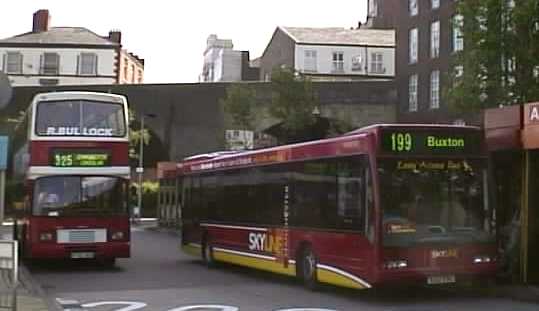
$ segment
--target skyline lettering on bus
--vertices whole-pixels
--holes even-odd
[[[249,249],[252,250],[270,253],[275,254],[280,254],[283,250],[283,244],[282,237],[277,233],[257,233],[251,232],[248,237],[249,241]]]
[[[82,130],[78,127],[48,127],[46,134],[56,136],[96,136],[109,137],[114,136],[114,129],[110,128],[90,128],[84,127]]]

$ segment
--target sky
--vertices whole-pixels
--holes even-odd
[[[274,31],[277,26],[308,27],[355,27],[358,23],[366,21],[367,0],[340,0],[336,1],[312,0],[164,0],[142,1],[138,0],[18,0],[10,2],[9,6],[3,6],[3,13],[0,19],[0,38],[5,38],[31,31],[32,27],[32,14],[39,9],[49,9],[52,27],[68,26],[77,27],[85,27],[105,37],[111,29],[121,29],[123,47],[145,59],[145,83],[182,83],[197,82],[202,69],[204,52],[207,37],[211,34],[216,34],[219,38],[232,39],[236,50],[249,50],[251,59],[261,56]]]

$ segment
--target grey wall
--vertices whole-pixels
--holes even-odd
[[[186,156],[224,149],[224,115],[219,100],[225,96],[228,83],[203,83],[201,84],[160,84],[76,86],[52,87],[22,87],[14,88],[14,99],[4,110],[0,110],[0,117],[15,116],[28,106],[34,94],[41,92],[69,90],[81,90],[117,93],[127,96],[131,108],[137,113],[152,113],[158,116],[154,119],[147,119],[146,123],[154,135],[150,148],[145,149],[146,165],[152,166],[155,161],[164,160],[178,160]],[[320,101],[320,109],[323,116],[344,120],[358,127],[370,124],[395,121],[397,97],[393,81],[363,81],[361,82],[318,82],[313,84]],[[271,100],[269,83],[259,82],[248,83],[255,88],[262,108]],[[277,121],[269,119],[265,113],[260,113],[256,122],[261,128],[272,125]],[[9,130],[12,124],[0,123],[0,134]]]

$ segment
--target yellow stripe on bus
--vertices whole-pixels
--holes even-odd
[[[327,270],[319,268],[317,268],[317,273],[318,281],[324,283],[350,288],[357,289],[363,289],[367,287],[345,276],[332,271]]]
[[[187,253],[187,254],[199,257],[201,256],[201,247],[198,245],[188,244],[184,244],[186,245],[182,245],[182,248],[183,252]]]
[[[290,264],[285,269],[283,263],[267,259],[252,257],[245,255],[235,254],[214,249],[213,254],[215,260],[221,261],[234,264],[248,267],[267,271],[286,275],[295,276],[295,264]]]

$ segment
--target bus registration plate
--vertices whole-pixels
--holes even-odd
[[[438,276],[432,276],[428,277],[427,282],[429,285],[432,284],[442,284],[455,283],[456,281],[455,275],[442,275]]]
[[[71,254],[71,258],[74,259],[91,259],[95,258],[95,252],[72,252]]]

